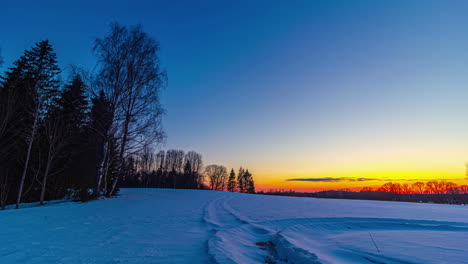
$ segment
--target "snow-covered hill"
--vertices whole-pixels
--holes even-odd
[[[418,263],[468,263],[468,207],[461,206],[365,201],[280,197],[191,190],[135,189],[122,189],[120,197],[80,204],[76,203],[57,204],[44,207],[4,211],[0,213],[0,263],[243,263]]]

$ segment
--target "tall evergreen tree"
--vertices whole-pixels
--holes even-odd
[[[18,60],[15,67],[11,68],[6,72],[5,77],[0,79],[0,205],[2,208],[6,205],[7,201],[13,193],[9,190],[13,188],[17,189],[17,179],[12,175],[21,175],[20,169],[23,165],[22,160],[25,154],[27,143],[24,135],[26,127],[30,120],[29,112],[25,108],[28,104],[29,99],[24,85],[21,85],[22,79],[22,74],[24,66]]]
[[[230,175],[229,176],[227,188],[229,192],[235,192],[236,190],[236,176],[234,170],[235,169],[231,169]]]
[[[249,188],[249,183],[252,179],[252,176],[248,170],[248,169],[244,171],[243,178],[243,190],[244,192],[248,192]]]
[[[255,193],[255,190],[254,181],[251,173],[247,170],[244,175],[245,179],[244,182],[246,183],[245,190],[248,193]]]
[[[89,162],[84,164],[82,159],[79,163],[77,158],[87,151],[87,146],[85,131],[87,104],[85,93],[85,85],[80,76],[76,75],[64,89],[53,108],[49,112],[45,120],[45,129],[48,149],[47,154],[47,159],[41,189],[40,204],[44,203],[48,174],[52,166],[59,161],[61,165],[59,171],[54,171],[54,174],[61,172],[59,179],[55,179],[54,185],[56,189],[52,192],[58,195],[64,195],[66,190],[75,188],[81,177],[85,177],[90,174],[81,175],[82,169],[92,166]]]
[[[57,64],[57,59],[52,47],[49,42],[46,40],[38,43],[30,50],[25,52],[24,54],[15,65],[19,73],[21,80],[20,82],[26,90],[27,97],[31,99],[31,103],[28,107],[29,113],[32,117],[30,126],[26,140],[27,142],[27,149],[16,202],[16,208],[19,208],[21,200],[25,181],[28,169],[33,143],[36,136],[40,120],[43,115],[45,110],[54,100],[58,94],[59,81],[57,79],[60,70]]]
[[[68,129],[68,133],[78,132],[82,128],[84,127],[86,120],[86,112],[88,108],[88,102],[85,94],[86,86],[82,79],[80,75],[75,75],[71,81],[68,85],[66,85],[58,102],[60,108],[62,112],[62,116],[67,119]]]
[[[241,166],[240,168],[237,176],[237,180],[238,190],[239,192],[243,193],[245,189],[244,176],[245,171]]]

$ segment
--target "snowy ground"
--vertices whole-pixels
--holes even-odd
[[[84,203],[69,203],[52,205],[41,208],[0,211],[0,263],[228,263],[275,263],[279,264],[290,263],[468,263],[468,206],[459,206],[404,203],[281,197],[189,190],[123,189],[121,197]]]

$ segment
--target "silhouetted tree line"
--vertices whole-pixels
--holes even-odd
[[[423,182],[419,181],[412,184],[404,184],[388,182],[377,188],[365,187],[358,192],[354,192],[348,189],[334,190],[330,190],[318,192],[306,193],[296,192],[292,190],[271,190],[264,192],[258,192],[258,194],[288,196],[326,198],[347,199],[372,200],[389,201],[397,201],[416,202],[433,203],[456,204],[468,204],[468,185],[458,185],[452,182],[432,180],[434,181]]]
[[[256,193],[259,194],[267,195],[284,196],[303,197],[314,197],[314,194],[316,193],[308,192],[296,192],[295,190],[291,189],[284,189],[280,188],[282,189],[269,189],[265,191],[260,191]]]
[[[443,203],[452,204],[468,204],[468,185],[458,185],[452,182],[441,180],[442,181],[433,180],[424,182],[419,181],[411,184],[406,183],[402,184],[398,183],[388,182],[377,188],[365,187],[359,192],[371,196],[377,196],[376,193],[387,196],[389,200],[400,201],[423,202]]]
[[[199,153],[192,151],[185,153],[181,150],[172,150],[153,152],[151,148],[145,147],[143,150],[129,157],[125,161],[125,167],[126,167],[122,184],[123,187],[156,188],[191,189],[201,189],[205,188],[203,169],[202,157]]]
[[[48,40],[36,43],[34,47],[26,51],[2,76],[0,82],[0,207],[4,208],[6,204],[16,204],[17,209],[22,202],[39,202],[43,204],[45,200],[61,199],[67,196],[77,200],[86,200],[103,195],[110,196],[116,193],[120,184],[134,167],[131,163],[134,154],[162,141],[164,136],[160,123],[163,112],[158,100],[160,89],[166,84],[166,74],[160,67],[158,55],[160,45],[139,26],[124,27],[117,24],[112,24],[108,37],[96,39],[93,49],[97,57],[96,71],[88,74],[74,72],[69,80],[62,82],[56,54]],[[171,170],[184,171],[176,165],[171,165]]]
[[[236,177],[234,169],[228,174],[225,166],[213,164],[205,167],[203,165],[202,155],[194,151],[190,151],[186,153],[182,150],[170,149],[172,150],[154,152],[149,146],[125,159],[125,169],[122,183],[122,187],[187,189],[204,189],[222,191],[255,193],[255,189],[253,177],[251,173],[241,167]]]

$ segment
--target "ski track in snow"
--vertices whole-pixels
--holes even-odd
[[[238,264],[269,263],[283,264],[372,263],[403,264],[428,263],[468,263],[468,207],[459,206],[304,198],[280,197],[205,191],[154,189],[123,189],[120,198],[102,200],[85,203],[72,203],[0,212],[0,238],[7,243],[0,243],[0,263],[177,263]]]
[[[392,248],[388,241],[402,241],[403,232],[416,236],[421,235],[427,238],[445,236],[445,240],[450,240],[450,236],[455,236],[455,240],[462,239],[465,245],[467,241],[468,223],[458,222],[385,218],[333,217],[303,218],[288,218],[263,222],[253,221],[232,208],[229,203],[234,197],[223,197],[209,203],[206,209],[205,220],[215,226],[215,231],[208,243],[208,251],[215,263],[223,264],[238,263],[275,263],[279,264],[290,263],[296,264],[307,263],[377,263],[400,264],[429,263],[468,263],[468,251],[461,249],[455,249],[440,247],[435,247],[451,255],[451,259],[445,259],[442,255],[435,258],[433,254],[422,258],[411,254],[401,254],[399,247]],[[418,243],[408,244],[409,249],[427,251],[424,247],[433,245],[426,245],[419,239]],[[380,248],[371,233],[378,234]],[[384,241],[380,241],[383,237],[387,237]]]

